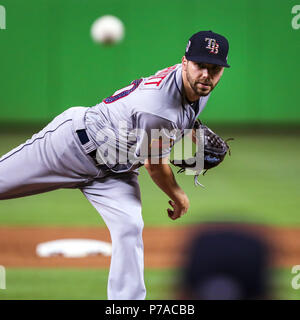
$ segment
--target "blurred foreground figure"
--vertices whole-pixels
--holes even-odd
[[[187,262],[184,269],[183,280],[183,299],[202,300],[233,300],[256,299],[266,299],[268,290],[267,273],[269,253],[267,244],[259,237],[251,232],[240,230],[236,228],[222,228],[222,230],[211,230],[202,232],[193,239],[188,255]]]

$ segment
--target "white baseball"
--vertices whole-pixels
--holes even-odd
[[[114,16],[110,15],[104,15],[96,20],[93,24],[91,28],[91,35],[93,39],[96,43],[111,44],[115,44],[119,42],[123,39],[124,35],[124,25],[120,19]]]

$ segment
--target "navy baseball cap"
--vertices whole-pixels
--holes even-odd
[[[219,34],[215,33],[211,31],[201,31],[196,33],[190,38],[186,47],[185,57],[188,60],[200,63],[207,63],[214,64],[226,67],[230,67],[227,63],[227,59],[229,48],[229,44],[227,39],[223,36]]]

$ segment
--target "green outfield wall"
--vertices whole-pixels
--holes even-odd
[[[47,121],[68,107],[77,105],[92,106],[136,78],[153,74],[157,70],[180,62],[189,36],[200,30],[211,30],[226,35],[230,43],[229,63],[232,67],[225,71],[218,88],[214,91],[203,115],[206,120],[225,123],[269,122],[300,123],[300,117],[300,16],[300,0],[216,0],[212,1],[194,0],[154,0],[150,1],[124,0],[0,0],[0,4],[5,10],[5,29],[0,28],[0,122],[32,122]],[[106,14],[116,15],[125,23],[126,35],[122,43],[112,47],[102,47],[93,43],[90,37],[90,27],[95,19]]]

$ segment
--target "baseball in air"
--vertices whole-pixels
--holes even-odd
[[[94,41],[97,43],[108,45],[116,44],[122,40],[124,36],[124,25],[120,19],[115,16],[109,15],[104,15],[96,20],[93,24],[91,28],[91,35]]]

